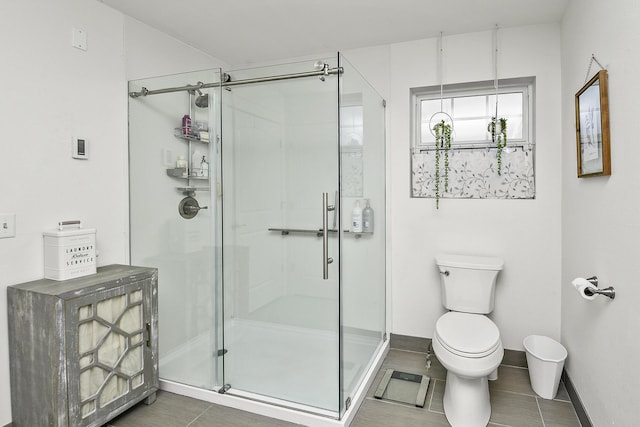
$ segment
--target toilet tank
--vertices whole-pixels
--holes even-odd
[[[498,273],[502,270],[504,263],[502,259],[495,257],[443,254],[438,254],[435,259],[440,272],[441,284],[441,293],[443,306],[449,310],[470,313],[487,314],[493,311],[494,305],[495,285]]]

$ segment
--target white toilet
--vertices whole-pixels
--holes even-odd
[[[491,414],[488,379],[497,379],[497,369],[502,360],[504,352],[497,326],[485,315],[493,311],[496,278],[504,263],[501,258],[444,254],[436,255],[436,263],[440,271],[442,300],[443,306],[450,311],[438,319],[433,336],[433,347],[436,357],[447,370],[447,374],[444,397],[444,410],[448,421],[454,427],[478,427],[487,425]]]

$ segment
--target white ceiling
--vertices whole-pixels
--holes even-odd
[[[559,22],[569,0],[225,0],[99,0],[103,3],[209,54],[233,66],[267,62],[275,60],[433,37],[442,32],[446,35],[486,30],[493,28]]]

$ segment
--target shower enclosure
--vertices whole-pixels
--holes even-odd
[[[293,409],[335,420],[344,419],[352,400],[361,394],[386,346],[385,313],[385,169],[384,101],[342,55],[330,59],[232,71],[211,70],[132,81],[129,100],[131,264],[159,268],[160,375],[165,388],[200,397],[207,391],[217,391],[218,398],[239,397]],[[362,232],[352,230],[351,213],[357,202],[364,209],[367,198],[374,211],[373,222]],[[182,118],[189,115],[190,129]]]

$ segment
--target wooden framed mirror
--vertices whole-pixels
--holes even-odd
[[[579,177],[604,176],[611,174],[610,155],[610,138],[607,81],[607,70],[601,70],[586,83],[575,95],[576,115],[577,170]]]

